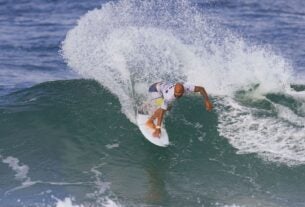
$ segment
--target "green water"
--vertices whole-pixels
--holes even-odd
[[[165,122],[171,145],[166,148],[160,148],[151,144],[143,138],[137,126],[130,122],[122,112],[119,100],[93,80],[67,80],[63,81],[48,82],[1,97],[0,116],[0,132],[1,138],[0,153],[3,159],[10,156],[19,159],[19,166],[29,166],[28,174],[20,180],[16,178],[17,170],[12,169],[7,163],[0,163],[0,206],[47,206],[56,204],[54,197],[61,199],[68,197],[74,198],[74,204],[81,204],[87,206],[102,206],[106,199],[110,199],[118,205],[127,206],[261,206],[294,207],[305,206],[305,170],[304,165],[290,165],[265,159],[255,153],[242,154],[230,144],[227,138],[219,135],[219,112],[229,106],[222,106],[221,97],[211,97],[216,109],[210,113],[204,110],[202,98],[194,96],[184,97],[175,103],[173,110],[166,116]],[[240,95],[237,99],[242,104],[253,107],[263,107],[269,116],[275,116],[267,102],[248,102]],[[268,98],[293,108],[298,101],[274,94],[268,94]],[[34,184],[18,189],[29,178]]]

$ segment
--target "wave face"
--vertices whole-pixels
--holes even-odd
[[[107,0],[75,1],[71,0],[51,1],[24,0],[20,1],[1,1],[0,6],[0,60],[0,206],[11,207],[40,207],[163,206],[186,207],[296,207],[305,206],[305,163],[304,134],[305,100],[304,67],[305,43],[304,2],[246,0],[242,1],[205,0],[183,1],[150,1],[120,0],[111,2]],[[166,148],[156,147],[144,139],[135,123],[135,107],[146,98],[147,89],[150,84],[159,80],[183,81],[205,86],[216,108],[211,112],[205,112],[201,96],[186,96],[179,100],[165,118],[165,124],[172,145]]]
[[[290,85],[294,82],[292,67],[284,58],[272,51],[270,47],[258,46],[246,41],[241,37],[222,27],[187,1],[140,1],[125,0],[104,4],[101,8],[90,11],[79,19],[77,26],[69,31],[62,45],[62,54],[70,67],[86,78],[93,78],[106,88],[120,100],[123,112],[131,122],[135,123],[135,108],[139,101],[145,99],[146,90],[150,84],[161,80],[190,82],[199,85],[203,85],[215,99],[216,106],[215,110],[219,117],[218,130],[221,135],[227,138],[239,153],[256,153],[265,159],[292,164],[301,164],[305,162],[304,134],[304,100],[300,94],[291,89]],[[295,101],[296,106],[276,101],[278,96],[284,96]],[[269,106],[267,110],[259,104],[253,106],[252,102],[262,102]],[[267,94],[282,94],[275,95],[270,98]],[[240,92],[244,90],[242,99]]]
[[[236,134],[251,123],[259,125],[256,120],[247,120],[243,123],[239,122],[240,128],[227,127],[233,135],[226,137],[218,131],[229,134],[229,130],[219,129],[222,125],[219,113],[226,114],[234,112],[233,103],[226,104],[227,99],[213,98],[218,112],[210,113],[202,109],[202,100],[197,97],[185,97],[177,103],[165,120],[167,131],[170,137],[171,145],[165,149],[153,145],[144,139],[138,128],[120,111],[121,105],[118,98],[92,80],[67,80],[43,83],[5,96],[0,98],[0,130],[2,135],[0,153],[0,172],[5,172],[0,184],[0,206],[55,206],[59,207],[142,206],[197,206],[222,207],[226,206],[249,207],[265,206],[284,207],[296,207],[304,205],[304,165],[301,157],[302,151],[301,146],[292,147],[297,140],[282,138],[281,143],[290,141],[290,145],[282,147],[287,151],[296,152],[293,159],[286,154],[280,155],[281,163],[261,159],[256,152],[262,149],[254,146],[264,146],[262,156],[275,158],[276,145],[278,141],[271,137],[267,137],[263,140],[252,141],[239,138]],[[247,92],[240,91],[235,101],[240,107],[240,116],[251,117],[249,108],[257,108],[257,112],[264,112],[264,114],[251,114],[266,119],[279,119],[267,101],[254,102],[245,98]],[[289,107],[294,106],[296,101],[281,95],[268,93],[267,97],[278,104],[289,103]],[[226,124],[240,120],[231,114],[232,120],[225,120]],[[247,133],[255,136],[250,127]],[[292,161],[299,165],[289,166]],[[255,153],[245,154],[247,150]],[[236,151],[235,146],[241,148]],[[274,132],[274,137],[279,136]]]

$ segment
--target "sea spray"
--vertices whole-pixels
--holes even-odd
[[[219,123],[218,130],[221,135],[229,139],[230,143],[243,153],[256,153],[268,160],[297,164],[305,162],[302,157],[305,153],[305,149],[296,149],[287,145],[303,146],[301,140],[304,133],[302,126],[297,129],[293,128],[294,121],[288,122],[276,116],[270,117],[255,117],[255,111],[251,106],[241,106],[239,102],[234,100],[237,92],[242,90],[250,91],[247,96],[254,100],[265,100],[275,108],[280,117],[283,109],[264,96],[269,93],[291,93],[290,85],[293,81],[293,70],[290,64],[282,57],[274,53],[270,47],[259,46],[247,41],[238,35],[221,26],[209,16],[200,11],[188,1],[160,1],[144,1],[122,0],[104,4],[99,8],[89,12],[80,18],[76,26],[68,32],[66,38],[62,44],[62,54],[68,65],[85,78],[95,79],[119,99],[123,113],[135,124],[135,109],[139,103],[145,99],[149,85],[157,81],[165,80],[170,81],[182,81],[204,86],[212,96],[219,97],[215,110],[219,116]],[[281,133],[285,133],[281,143],[277,144]],[[270,128],[263,127],[267,124],[272,124]],[[299,124],[302,118],[295,118]],[[265,111],[264,107],[257,110]]]
[[[260,88],[265,91],[272,90],[282,90],[289,85],[291,69],[284,59],[274,54],[270,50],[249,45],[241,38],[214,23],[187,1],[142,1],[122,0],[124,1],[105,3],[101,8],[90,11],[79,19],[78,23],[73,29],[69,31],[62,45],[62,53],[69,66],[85,78],[92,78],[96,80],[118,97],[122,105],[122,110],[130,120],[134,122],[134,102],[141,94],[145,93],[149,84],[160,80],[177,81],[186,81],[205,86],[211,94],[231,94],[236,90],[252,84],[260,83]]]

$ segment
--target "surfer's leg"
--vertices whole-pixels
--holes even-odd
[[[150,86],[149,91],[149,97],[151,109],[149,113],[150,114],[152,114],[152,116],[147,120],[146,125],[151,128],[154,129],[156,127],[154,122],[160,115],[160,106],[162,105],[163,101],[162,94],[158,92],[157,88],[157,84],[154,84]]]
[[[147,126],[152,129],[156,129],[154,128],[156,127],[152,119],[151,118],[147,120],[146,125]]]
[[[148,120],[147,119],[146,125],[150,128],[155,129],[156,125],[155,127],[154,121],[158,116],[158,108]]]
[[[149,103],[150,109],[148,110],[148,114],[150,114],[152,116],[157,109],[162,105],[163,101],[162,94],[158,92],[152,91],[154,92],[149,92]]]
[[[153,129],[155,129],[155,127],[156,127],[154,122],[156,119],[160,119],[161,114],[162,110],[161,108],[158,108],[148,120],[146,123],[147,126]]]
[[[154,113],[151,118],[152,120],[156,120],[154,119],[159,118],[162,110],[161,108],[158,108]]]

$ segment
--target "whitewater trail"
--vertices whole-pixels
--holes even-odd
[[[305,155],[304,140],[304,118],[299,114],[295,114],[286,107],[270,102],[276,108],[277,114],[273,117],[256,117],[251,107],[243,106],[238,102],[234,100],[235,92],[241,90],[249,90],[257,85],[253,99],[264,98],[267,93],[279,93],[288,94],[292,92],[290,85],[294,80],[292,66],[284,58],[277,54],[268,46],[258,46],[248,42],[238,35],[220,26],[208,16],[199,11],[187,1],[161,1],[141,2],[130,0],[123,0],[116,2],[105,3],[102,7],[89,12],[80,18],[76,26],[68,32],[66,38],[62,44],[62,54],[68,65],[83,77],[95,79],[119,99],[123,113],[135,124],[135,106],[145,99],[148,86],[153,83],[161,80],[189,82],[198,85],[204,86],[211,95],[217,97],[222,97],[218,104],[230,110],[215,109],[219,117],[218,133],[228,139],[233,146],[238,149],[240,153],[256,153],[268,160],[283,162],[287,164],[303,164]],[[288,122],[283,119],[287,115],[291,118]],[[294,127],[296,121],[300,128]]]

